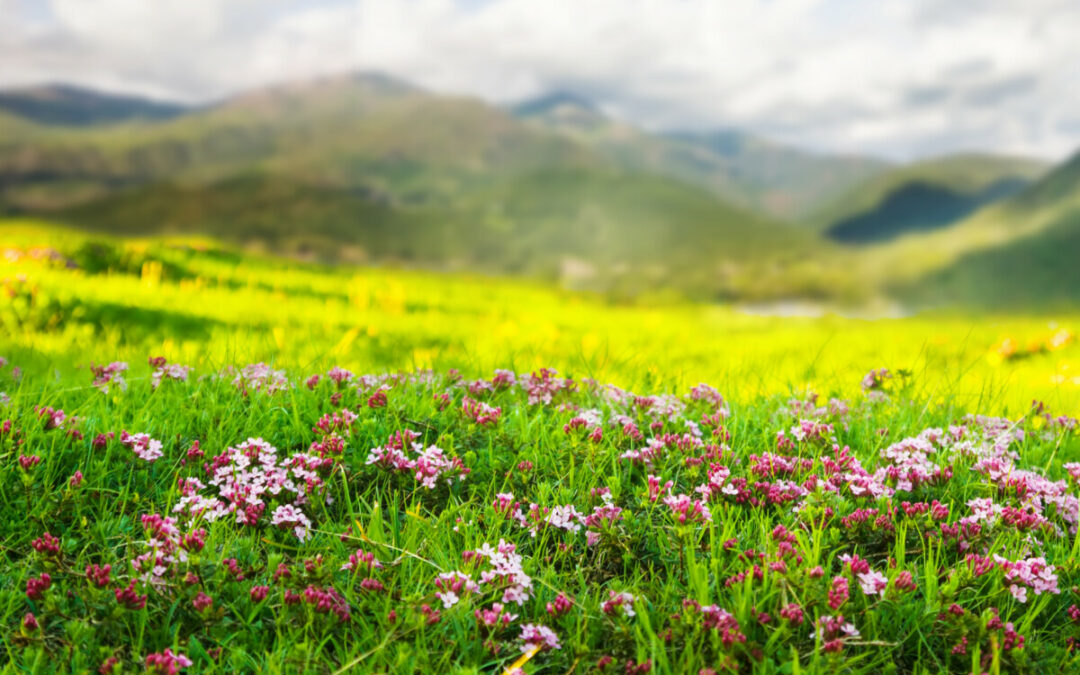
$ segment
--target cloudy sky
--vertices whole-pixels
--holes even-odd
[[[0,0],[0,86],[62,81],[199,103],[268,83],[354,69],[385,71],[436,91],[471,94],[496,102],[513,101],[559,88],[588,96],[611,113],[650,128],[740,127],[811,148],[909,158],[961,150],[984,150],[1063,158],[1080,144],[1080,0]]]

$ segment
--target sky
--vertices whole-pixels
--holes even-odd
[[[740,128],[820,151],[876,155],[904,160],[960,151],[985,151],[1063,159],[1080,145],[1080,0],[0,0],[0,86],[64,82],[187,102],[206,102],[267,84],[353,70],[382,71],[437,92],[472,95],[503,104],[557,90],[589,97],[609,114],[650,129]]]

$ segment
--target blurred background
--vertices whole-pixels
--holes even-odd
[[[883,317],[943,306],[1000,310],[1071,306],[1080,295],[1080,90],[1080,4],[1070,0],[881,0],[592,0],[0,0],[0,217],[47,222],[111,236],[202,235],[241,249],[307,261],[490,274],[539,280],[620,300],[733,302],[751,313],[812,313],[831,306]]]

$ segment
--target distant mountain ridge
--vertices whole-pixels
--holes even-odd
[[[70,107],[94,100],[72,123],[56,123],[65,107],[0,108],[0,214],[33,214],[88,229],[128,234],[203,233],[245,245],[308,258],[532,275],[556,279],[569,286],[632,296],[665,288],[704,299],[863,298],[887,287],[918,302],[936,300],[927,290],[981,286],[947,279],[978,279],[988,267],[970,260],[1034,246],[1054,257],[1073,241],[1067,233],[1043,247],[1038,237],[1069,227],[1080,187],[1080,158],[1048,174],[1044,162],[986,155],[958,155],[899,166],[871,158],[814,154],[736,130],[652,134],[608,115],[586,97],[564,90],[502,108],[471,97],[436,94],[379,73],[349,73],[259,88],[194,108],[148,109],[127,99],[107,105],[107,95],[61,97]],[[1029,288],[1047,282],[1033,272]]]
[[[912,233],[943,228],[958,223],[982,207],[1018,194],[1047,171],[1049,165],[1032,159],[983,154],[960,154],[925,160],[891,169],[856,185],[813,215],[810,220],[831,239],[850,244],[863,244],[887,241]]]
[[[136,96],[108,94],[85,88],[63,84],[47,85],[0,90],[0,109],[9,113],[39,124],[65,126],[86,126],[138,120],[163,120],[178,116],[188,111],[190,107],[175,103],[156,101]]]
[[[577,286],[634,293],[662,286],[697,294],[743,295],[760,278],[781,277],[774,272],[800,251],[818,246],[814,236],[722,200],[696,185],[618,163],[586,144],[473,98],[432,94],[389,78],[354,73],[250,91],[153,124],[41,128],[38,133],[0,138],[0,207],[10,212],[44,215],[83,227],[122,233],[199,232],[296,255],[561,277]]]
[[[509,109],[518,117],[583,142],[612,161],[633,170],[648,171],[696,184],[712,192],[722,199],[784,220],[797,221],[805,214],[859,182],[870,178],[891,166],[884,161],[870,158],[819,155],[768,141],[748,132],[726,129],[703,132],[672,132],[651,134],[605,115],[597,105],[584,96],[570,92],[556,91],[515,104]]]

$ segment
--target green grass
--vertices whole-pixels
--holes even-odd
[[[10,672],[88,671],[114,657],[123,671],[143,669],[148,655],[170,648],[192,660],[191,672],[504,672],[521,654],[523,624],[542,624],[557,632],[561,648],[536,653],[522,666],[527,673],[597,672],[602,657],[614,659],[606,673],[649,662],[654,673],[739,670],[764,673],[843,672],[1070,672],[1078,667],[1068,642],[1080,633],[1067,614],[1078,572],[1071,510],[1077,490],[1062,464],[1080,460],[1080,445],[1071,430],[1029,406],[1041,398],[1052,414],[1076,415],[1080,390],[1070,368],[1078,349],[1063,333],[1077,318],[934,315],[899,320],[781,319],[663,301],[625,305],[522,281],[388,269],[326,268],[236,252],[207,239],[116,240],[24,221],[3,226],[0,389],[8,399],[0,408],[0,455],[5,479],[0,490],[0,664]],[[191,542],[187,561],[170,562],[153,585],[140,582],[131,562],[147,549],[143,515],[170,515],[183,498],[182,479],[200,478],[204,497],[216,494],[203,465],[254,437],[275,446],[281,459],[303,452],[327,457],[300,508],[311,521],[310,539],[271,525],[270,514],[296,498],[284,490],[247,524],[180,515],[179,534],[205,529],[204,546]],[[836,469],[833,442],[846,447],[868,472],[889,466],[881,450],[928,428],[962,424],[977,454],[944,443],[923,467],[952,474],[907,490],[892,477],[878,477],[895,494],[861,498]],[[941,530],[972,514],[971,499],[987,498],[1046,518],[1029,533],[1002,521],[966,533],[969,551],[1015,560],[1045,556],[1062,591],[1015,599],[999,566],[980,577]],[[478,582],[483,566],[461,555],[501,540],[514,544],[532,588],[508,625],[488,631],[474,614],[502,598],[501,583],[485,584],[449,608],[435,595],[437,575],[459,569]],[[470,470],[466,479],[425,489],[413,475],[368,463],[369,451],[406,428]],[[710,497],[711,521],[680,522],[668,505],[648,499],[648,475],[694,498],[713,464],[727,466],[735,493]],[[576,391],[553,388],[551,403],[530,403],[526,386],[469,391],[449,371],[458,368],[468,382],[508,367],[522,380],[542,366],[554,366],[576,383]],[[587,516],[603,503],[597,488],[607,488],[623,518],[608,525],[581,523],[579,532],[542,524],[530,532],[530,508],[574,507]],[[1019,455],[1001,479],[976,468],[1001,434],[966,413],[1007,414],[1024,437],[1004,442]],[[1023,469],[1064,483],[1062,509],[998,486]],[[275,392],[233,384],[237,368],[258,360],[285,370],[289,387]],[[839,555],[857,553],[889,581],[883,596],[867,595]],[[690,433],[699,424],[705,445],[670,438],[648,467],[623,458],[655,436]],[[810,636],[820,616],[842,614],[861,634],[832,644]],[[126,384],[99,391],[88,365],[127,360]],[[163,456],[149,464],[119,440],[123,430],[161,440]],[[187,379],[152,385],[151,355],[194,368]],[[677,407],[614,395],[589,378],[637,393],[678,395]],[[323,416],[343,409],[358,417],[336,430],[341,449],[317,428]],[[866,370],[892,368],[883,399],[859,387]],[[302,598],[332,587],[349,621]],[[481,424],[467,414],[466,396],[499,408],[498,420]],[[325,375],[335,364],[375,378],[337,386]],[[1023,649],[1007,649],[991,610],[1025,637]],[[635,616],[601,609],[612,593],[632,593]],[[380,570],[341,570],[358,548],[382,562]],[[819,439],[794,440],[801,418],[833,426]],[[935,500],[950,506],[944,521],[902,507]],[[836,610],[827,605],[835,576],[847,579],[851,596]],[[521,503],[523,526],[494,507],[500,492]],[[709,627],[694,604],[717,607],[732,633]],[[37,409],[45,405],[78,419],[51,430]],[[133,579],[146,607],[130,609],[115,597]],[[793,472],[761,466],[765,451],[798,460]],[[101,588],[85,577],[87,565],[112,565],[111,580]],[[704,380],[723,393],[725,404],[686,394]],[[26,581],[49,573],[52,587],[29,599]],[[580,410],[598,410],[601,436],[589,420],[566,430]],[[553,616],[545,607],[561,593],[571,600],[565,615]],[[769,485],[794,492],[795,502],[769,503]],[[814,390],[822,409],[792,408]],[[781,615],[794,602],[805,615],[800,625]],[[434,368],[419,379],[384,376]],[[58,554],[43,539],[45,532],[60,539]],[[269,586],[265,599],[252,598],[253,586]],[[194,606],[200,592],[213,600],[208,608]],[[860,525],[857,509],[878,509]],[[954,602],[966,611],[960,618],[946,612]],[[915,590],[896,584],[908,572]],[[370,576],[382,589],[360,586]],[[952,653],[966,637],[966,654]]]
[[[42,263],[27,256],[4,267],[11,294],[0,296],[6,355],[70,375],[91,361],[142,360],[150,350],[191,365],[213,369],[242,360],[272,360],[285,368],[324,370],[338,363],[355,369],[435,367],[484,372],[503,366],[525,371],[546,366],[631,387],[687,387],[700,380],[737,384],[725,388],[728,396],[746,400],[765,393],[799,393],[811,389],[826,395],[851,395],[864,372],[879,367],[910,370],[920,397],[936,400],[950,397],[973,409],[1010,414],[1025,410],[1034,397],[1068,413],[1080,409],[1080,388],[1073,381],[1080,348],[1068,341],[1059,349],[1000,359],[996,348],[1007,339],[1022,345],[1046,340],[1060,330],[1076,331],[1076,318],[1071,313],[1019,315],[927,314],[904,319],[862,320],[830,315],[819,318],[781,318],[745,314],[727,306],[689,304],[660,295],[646,296],[634,304],[617,304],[601,296],[555,290],[545,284],[491,277],[376,268],[330,268],[238,253],[206,239],[117,240],[22,220],[1,229],[3,242],[24,251],[35,245],[48,245],[71,262]]]

